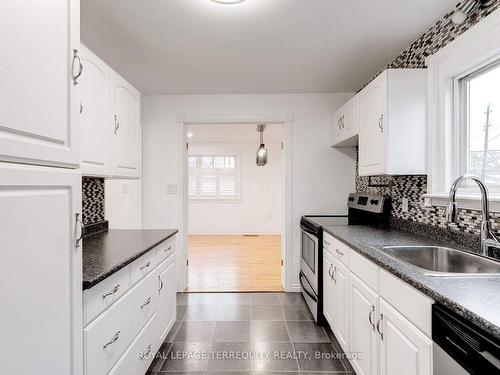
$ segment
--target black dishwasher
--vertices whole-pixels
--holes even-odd
[[[439,345],[439,348],[435,347],[434,364],[434,375],[445,375],[457,372],[449,372],[457,363],[471,374],[491,375],[500,374],[500,341],[487,333],[481,330],[460,316],[439,304],[434,304],[432,310],[432,336],[434,343]],[[438,350],[439,354],[435,351]]]

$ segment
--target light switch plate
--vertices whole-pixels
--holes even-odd
[[[175,184],[168,184],[167,187],[167,194],[171,194],[173,195],[177,194],[177,185]]]

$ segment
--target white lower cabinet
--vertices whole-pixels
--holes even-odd
[[[324,250],[323,257],[323,314],[325,318],[331,327],[335,326],[334,325],[333,320],[333,314],[334,304],[333,300],[334,296],[333,269],[333,256],[328,252]]]
[[[378,368],[378,344],[379,336],[375,326],[377,314],[377,304],[378,294],[369,287],[355,275],[351,273],[349,283],[349,296],[350,308],[349,312],[350,318],[350,348],[352,353],[362,353],[360,357],[353,357],[351,364],[358,375],[376,375]]]
[[[77,171],[63,169],[0,163],[0,230],[1,234],[0,289],[1,312],[0,329],[0,374],[29,375],[39,373],[55,375],[82,375],[82,249],[80,240],[81,176]]]
[[[348,300],[347,302],[349,272],[348,268],[337,259],[328,251],[324,251],[323,256],[323,314],[344,351],[349,351],[348,342],[349,325],[348,322]]]
[[[410,322],[401,314],[381,298],[379,301],[379,305],[381,321],[380,360],[380,375],[431,375],[433,367],[432,364],[432,340],[425,335]]]
[[[176,319],[176,296],[175,239],[171,238],[157,246],[130,264],[85,292],[84,311],[92,312],[91,316],[103,309],[84,329],[84,375],[128,374],[133,375],[144,375]],[[138,272],[142,263],[142,268],[147,264],[149,271],[140,276]],[[109,303],[103,304],[102,299],[109,299]],[[170,254],[166,259],[164,254]]]
[[[156,327],[155,323],[158,317],[156,312],[150,319],[113,369],[109,373],[109,375],[131,375],[144,374],[146,373],[154,358],[155,349],[154,348],[157,344]]]
[[[344,351],[349,351],[349,314],[348,291],[349,269],[335,258],[334,263],[333,279],[334,281],[333,306],[333,325],[332,330],[338,341]]]
[[[431,375],[433,366],[432,357],[433,343],[430,337],[431,316],[429,312],[434,301],[379,267],[355,251],[348,248],[349,254],[342,262],[325,249],[323,255],[323,313],[334,334],[344,351],[351,353],[350,363],[358,375]],[[411,301],[406,297],[411,295]],[[392,302],[386,301],[385,296]]]
[[[157,328],[158,326],[157,334],[159,334],[159,339],[162,343],[165,339],[176,319],[176,279],[175,254],[173,254],[162,263],[157,269],[156,276],[158,283],[158,305]]]

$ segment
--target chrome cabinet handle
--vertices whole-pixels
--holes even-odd
[[[171,246],[168,246],[170,247],[166,248],[165,252],[166,252],[171,250]]]
[[[381,132],[383,133],[383,122],[384,116],[382,113],[378,122],[378,126],[379,126]]]
[[[75,213],[75,229],[76,247],[79,247],[83,238],[84,229],[84,225],[81,219],[80,218],[81,213]],[[78,236],[77,233],[78,225],[80,228],[80,233]]]
[[[163,279],[162,281],[161,276],[158,276],[159,284],[159,288],[158,292],[160,292],[163,288],[164,284],[163,283]]]
[[[148,297],[148,298],[144,304],[139,307],[142,309],[151,303],[151,297]]]
[[[345,255],[344,254],[344,253],[340,251],[337,249],[336,248],[336,253],[340,255],[341,256]]]
[[[338,125],[339,130],[343,129],[342,128],[341,121],[342,117],[339,117],[337,125]]]
[[[140,270],[142,270],[149,267],[151,263],[149,260],[146,264],[140,267]]]
[[[119,290],[120,286],[120,284],[118,284],[114,286],[112,290],[102,295],[103,300],[104,299],[109,296],[115,294]]]
[[[76,86],[78,83],[78,79],[81,75],[83,71],[83,65],[81,60],[79,56],[78,55],[78,50],[73,48],[72,72],[73,85]],[[75,62],[78,61],[78,63],[79,69],[77,74],[75,76],[74,71]]]
[[[331,273],[333,265],[331,264],[328,270],[328,275],[329,273],[330,278],[332,278],[332,271]]]
[[[379,334],[381,338],[382,341],[383,339],[383,333],[380,329],[381,325],[382,322],[384,317],[383,318],[383,314],[380,314],[380,318],[377,323],[376,327]]]
[[[331,245],[327,240],[323,240],[325,244],[330,245]]]
[[[117,115],[115,113],[114,118],[115,123],[114,134],[116,135],[120,127],[120,123],[119,123]]]
[[[372,305],[372,309],[370,311],[368,318],[369,322],[372,327],[372,330],[375,331],[375,325],[373,321],[373,315],[375,311],[375,306]]]
[[[84,107],[82,102],[80,100],[80,104],[79,113],[82,114],[83,112]]]
[[[335,285],[337,281],[336,282],[336,278],[335,275],[337,270],[336,265],[333,269],[332,276],[332,280],[333,278]]]
[[[113,337],[108,342],[103,345],[103,349],[105,349],[110,345],[116,342],[119,338],[121,332],[119,331],[117,331]]]

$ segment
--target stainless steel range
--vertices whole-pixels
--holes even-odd
[[[299,278],[301,287],[301,291],[316,321],[323,322],[323,316],[322,312],[323,308],[323,289],[321,283],[323,271],[322,268],[323,246],[323,228],[328,226],[347,225],[387,225],[390,212],[390,198],[386,196],[358,193],[349,195],[347,204],[348,208],[348,215],[310,215],[302,216],[300,224],[302,232],[301,235],[301,257]]]

